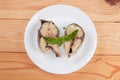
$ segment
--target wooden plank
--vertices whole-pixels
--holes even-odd
[[[23,38],[24,40],[24,34],[25,28],[28,22],[28,20],[0,20],[0,47],[0,51],[7,52],[25,52]],[[98,36],[98,43],[97,47],[96,54],[109,54],[120,55],[120,49],[119,51],[120,45],[120,23],[108,23],[98,22],[94,22],[97,30]]]
[[[98,42],[97,46],[98,44],[96,52],[98,54],[116,54],[120,55],[120,49],[119,51],[120,47],[120,23],[107,23],[99,22],[95,22],[95,24],[98,36]]]
[[[0,80],[9,80],[7,79],[12,80],[46,80],[50,79],[55,80],[79,80],[77,79],[82,80],[119,80],[120,78],[119,79],[120,73],[120,56],[103,56],[95,55],[89,63],[84,67],[76,72],[70,74],[64,75],[55,75],[47,73],[38,68],[31,62],[26,53],[0,53]]]
[[[21,52],[25,52],[23,38],[24,40],[24,34],[25,28],[28,22],[28,20],[0,20],[0,24],[1,22],[0,27],[0,51],[13,52],[11,51],[15,52],[19,52],[17,51]]]
[[[0,19],[29,19],[39,10],[0,10]]]
[[[112,6],[105,2],[105,0],[78,0],[74,1],[74,2],[70,0],[54,0],[50,1],[46,0],[35,0],[37,1],[31,0],[16,0],[18,1],[14,0],[0,0],[0,18],[7,18],[11,19],[15,18],[20,19],[30,19],[34,13],[43,8],[51,5],[58,4],[66,4],[74,6],[79,8],[89,15],[93,21],[105,21],[120,22],[120,4],[119,4]]]

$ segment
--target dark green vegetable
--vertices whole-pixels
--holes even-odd
[[[67,28],[63,27],[64,30]]]
[[[54,38],[52,37],[48,38],[44,37],[44,39],[47,43],[52,44],[58,44],[58,38]]]
[[[58,41],[58,45],[60,46],[65,42],[64,37],[65,36],[61,37],[60,37]]]
[[[66,41],[70,41],[71,40],[75,37],[78,32],[78,30],[76,30],[71,33],[71,34],[57,38],[53,37],[49,37],[49,38],[44,37],[44,39],[47,43],[52,44],[58,44],[60,46]]]
[[[76,35],[78,32],[78,30],[76,30],[71,33],[71,34],[64,36],[65,41],[69,41],[73,39]]]

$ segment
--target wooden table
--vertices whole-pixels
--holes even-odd
[[[120,80],[120,4],[114,5],[110,5],[103,0],[73,0],[75,1],[69,0],[0,0],[0,80]],[[31,61],[27,55],[25,50],[23,41],[24,37],[24,32],[27,24],[31,17],[39,10],[43,8],[54,4],[68,4],[79,8],[89,15],[93,21],[97,30],[98,36],[98,43],[96,51],[94,56],[88,64],[84,67],[78,71],[70,74],[62,75],[49,74],[49,73],[43,71],[34,65]]]

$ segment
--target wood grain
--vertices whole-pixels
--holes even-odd
[[[107,54],[120,55],[120,49],[119,51],[120,47],[120,23],[109,23],[99,22],[95,22],[96,29],[98,34],[98,42],[97,49],[96,53],[99,54]]]
[[[107,1],[103,0],[75,0],[74,2],[69,0],[49,0],[51,1],[45,0],[17,0],[18,1],[14,0],[0,0],[0,18],[4,18],[7,19],[5,18],[14,19],[30,19],[34,13],[41,9],[54,4],[66,4],[74,6],[79,8],[89,15],[93,21],[102,21],[109,22],[107,21],[111,22],[109,21],[116,22],[120,22],[120,4],[115,5],[117,6],[112,6],[105,2]]]
[[[27,20],[31,18],[38,10],[0,10],[0,19],[7,19],[11,20],[9,19],[13,20],[13,19],[17,20],[21,19],[24,20],[28,19]]]
[[[59,75],[49,74],[36,67],[29,59],[26,53],[0,53],[0,80],[20,80],[24,78],[24,80],[46,80],[50,79],[55,80],[79,80],[77,79],[82,80],[118,80],[120,79],[119,74],[120,76],[120,56],[103,56],[95,55],[89,63],[83,68],[76,72],[70,74],[64,75]]]
[[[7,52],[25,52],[23,40],[24,40],[24,33],[26,26],[28,22],[28,20],[0,20],[0,23],[3,23],[1,24],[0,25],[0,51]],[[119,51],[120,45],[120,23],[110,23],[98,22],[94,22],[95,24],[98,35],[98,42],[96,54],[109,54],[120,55],[120,49]],[[7,25],[6,23],[7,21]]]
[[[120,2],[116,5],[112,6],[105,2],[105,0],[55,0],[0,0],[0,80],[120,80]],[[31,17],[38,11],[46,7],[55,4],[65,4],[74,6],[79,8],[85,12],[94,22],[97,31],[98,37],[98,43],[97,48],[95,54],[92,59],[86,66],[79,70],[73,73],[64,75],[60,75],[50,74],[40,69],[33,64],[27,55],[24,48],[24,32],[27,24]]]
[[[24,41],[23,43],[24,37],[24,31],[28,21],[24,20],[0,20],[0,23],[3,23],[1,24],[0,25],[0,48],[1,46],[0,51],[13,52],[25,52],[24,45]]]

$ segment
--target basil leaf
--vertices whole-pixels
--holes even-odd
[[[68,35],[67,35],[64,37],[65,41],[69,41],[73,39],[76,35],[78,33],[78,29],[74,31],[70,34]]]
[[[71,34],[57,38],[53,37],[46,38],[48,37],[43,37],[46,42],[50,44],[58,44],[60,46],[66,41],[70,41],[71,40],[75,37],[78,32],[78,30],[76,30],[71,33]]]
[[[44,39],[47,43],[52,44],[58,44],[58,38],[49,37],[49,38],[44,37]]]
[[[64,30],[67,28],[63,27]]]
[[[64,42],[64,36],[62,37],[60,37],[58,41],[58,45],[61,46]]]

